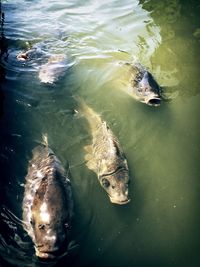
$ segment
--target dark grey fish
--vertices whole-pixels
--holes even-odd
[[[161,103],[161,89],[160,87],[150,72],[145,69],[142,65],[138,63],[138,64],[131,65],[131,85],[129,88],[128,93],[133,97],[139,101],[148,105],[153,106],[159,106]]]
[[[109,197],[111,202],[117,204],[127,204],[130,200],[128,194],[129,172],[127,161],[124,153],[121,148],[118,140],[109,127],[106,122],[101,119],[99,115],[92,110],[89,106],[82,101],[78,100],[81,111],[84,115],[88,121],[90,127],[92,138],[92,144],[84,148],[88,153],[86,156],[87,164],[88,168],[94,171],[97,175],[100,183],[107,193]]]
[[[28,172],[26,179],[25,189],[23,203],[23,218],[25,230],[26,230],[34,243],[36,254],[39,258],[54,258],[62,253],[66,250],[69,243],[69,231],[71,224],[73,210],[73,206],[71,186],[69,178],[69,172],[66,173],[61,163],[52,150],[47,145],[40,145],[33,149],[33,156],[29,163]]]

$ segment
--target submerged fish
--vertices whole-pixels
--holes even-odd
[[[92,110],[89,106],[82,101],[78,99],[79,104],[81,111],[88,121],[90,128],[92,136],[92,145],[86,146],[85,149],[88,153],[86,156],[87,163],[87,167],[95,172],[101,185],[105,190],[109,197],[111,202],[117,204],[127,204],[130,200],[128,194],[129,173],[127,161],[125,156],[119,144],[119,142],[105,121],[102,120],[99,115]]]
[[[52,84],[52,83],[56,82],[59,78],[63,76],[68,68],[67,59],[65,55],[63,54],[59,54],[57,55],[53,55],[49,58],[47,63],[41,66],[40,70],[39,71],[39,78],[41,82],[46,83]]]
[[[128,93],[133,97],[141,102],[151,106],[159,106],[161,103],[161,89],[160,87],[150,72],[149,72],[140,64],[133,64],[135,65],[131,65],[131,85],[129,88]]]
[[[26,179],[25,189],[23,203],[23,215],[24,227],[34,243],[36,254],[39,258],[54,258],[58,255],[62,254],[66,249],[69,242],[69,232],[73,209],[71,186],[69,178],[69,172],[66,173],[60,162],[52,150],[47,145],[40,145],[33,149],[33,157],[29,163],[28,172]]]

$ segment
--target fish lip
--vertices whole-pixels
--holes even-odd
[[[155,106],[156,107],[160,106],[161,102],[161,97],[155,96],[154,97],[150,97],[144,102],[148,105],[151,106]]]
[[[119,201],[115,200],[110,196],[109,196],[111,203],[116,204],[123,205],[128,203],[132,200],[131,199],[127,199],[123,201]]]
[[[37,250],[39,249],[35,247],[36,255],[38,257],[42,259],[54,259],[59,251],[59,249],[56,249],[47,251]]]
[[[37,251],[36,254],[37,257],[41,259],[53,259],[57,256],[56,255],[50,252],[41,252]]]

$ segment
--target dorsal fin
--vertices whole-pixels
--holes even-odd
[[[47,133],[43,133],[45,134],[42,134],[42,143],[44,146],[48,147],[48,138]]]

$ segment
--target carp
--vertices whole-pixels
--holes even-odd
[[[160,87],[152,75],[149,71],[147,71],[145,67],[138,63],[131,65],[131,70],[130,68],[131,76],[130,81],[131,85],[128,89],[128,93],[134,98],[137,100],[150,106],[159,106],[161,103],[161,89]]]
[[[100,116],[91,108],[87,104],[81,100],[76,98],[79,104],[80,111],[85,117],[89,124],[91,132],[92,138],[92,144],[85,147],[87,153],[85,157],[87,167],[95,172],[101,185],[107,193],[109,197],[111,202],[117,204],[127,204],[130,200],[128,194],[129,172],[127,160],[124,153],[121,148],[118,140],[111,130],[106,122],[102,120]]]
[[[24,227],[34,244],[36,256],[43,259],[52,259],[66,251],[66,248],[69,244],[69,233],[73,211],[73,205],[71,185],[69,177],[69,171],[66,173],[61,163],[52,150],[49,148],[47,143],[36,147],[32,150],[33,156],[29,163],[28,172],[26,176],[26,181],[23,202],[23,219]]]

